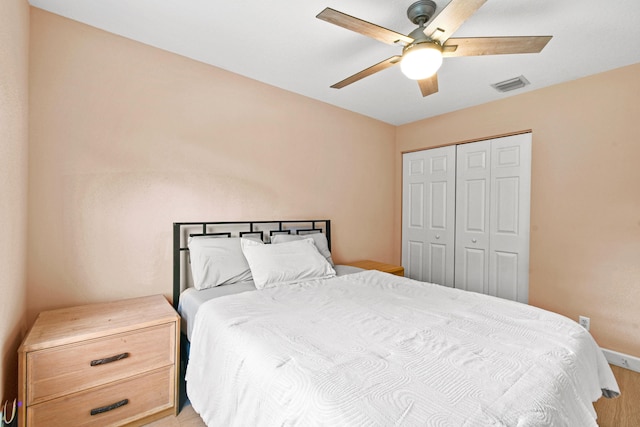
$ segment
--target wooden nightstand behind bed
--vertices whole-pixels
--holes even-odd
[[[179,316],[163,296],[158,295],[105,303],[41,312],[19,349],[19,396],[23,404],[19,411],[19,426],[140,425],[176,412],[178,405]]]
[[[362,260],[353,262],[345,264],[348,265],[365,269],[370,270],[377,270],[390,273],[396,275],[400,276],[404,276],[404,268],[401,266],[391,264],[387,264],[375,261],[369,260]]]

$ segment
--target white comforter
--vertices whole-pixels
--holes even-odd
[[[618,394],[619,389],[604,356],[588,332],[574,322],[562,316],[519,303],[407,279],[375,271],[217,298],[204,304],[196,316],[186,377],[188,397],[208,426],[577,426],[596,426],[593,405],[605,389]]]

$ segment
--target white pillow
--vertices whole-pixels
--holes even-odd
[[[250,267],[255,285],[257,289],[263,289],[269,287],[315,279],[334,277],[336,274],[334,269],[318,251],[312,239],[308,238],[284,243],[266,245],[247,239],[242,239],[241,247]]]
[[[191,268],[195,289],[200,290],[222,285],[251,280],[251,272],[247,261],[242,252],[240,238],[221,238],[202,236],[194,236],[189,238],[188,245],[190,253]]]
[[[328,246],[328,242],[325,234],[320,232],[321,233],[311,233],[302,235],[282,234],[275,234],[271,239],[272,244],[279,244],[292,241],[305,239],[306,238],[312,238],[316,247],[321,254],[326,258],[329,263],[333,266],[335,265],[333,260]]]

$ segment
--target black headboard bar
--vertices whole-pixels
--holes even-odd
[[[242,227],[246,230],[237,232],[238,236],[247,235],[260,235],[264,241],[265,237],[264,230],[256,230],[256,226],[273,224],[269,231],[269,237],[274,234],[283,233],[289,233],[294,229],[296,234],[300,231],[307,233],[320,231],[324,230],[326,236],[329,249],[331,249],[331,227],[330,220],[275,220],[271,221],[217,221],[195,222],[177,222],[173,224],[173,306],[177,311],[182,285],[181,278],[182,274],[181,269],[181,252],[188,251],[188,247],[181,245],[182,230],[186,227],[201,227],[202,233],[189,233],[190,236],[221,236],[232,237],[232,231],[217,232],[208,232],[207,227],[214,226],[218,228],[223,228],[226,226],[238,228]],[[311,224],[311,228],[295,229],[295,224]]]
[[[230,232],[212,233],[206,233],[206,231],[202,233],[190,233],[189,235],[190,237],[197,236],[218,236],[231,237],[231,233]]]
[[[178,310],[178,304],[181,287],[180,284],[180,259],[181,255],[180,236],[181,223],[174,223],[173,226],[173,291],[172,300],[174,309]]]
[[[239,237],[250,236],[259,236],[261,240],[264,240],[264,235],[263,231],[250,231],[246,232],[242,231],[240,232],[239,233]]]
[[[292,230],[270,230],[270,233],[269,233],[271,237],[278,234],[291,234],[290,231]]]

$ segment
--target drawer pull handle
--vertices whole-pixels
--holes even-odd
[[[117,402],[110,405],[105,406],[93,409],[90,411],[90,415],[92,416],[113,410],[123,406],[129,403],[129,399],[124,399],[122,400]]]
[[[120,360],[124,359],[128,357],[129,357],[129,353],[125,352],[117,355],[106,358],[94,360],[93,359],[90,363],[91,366],[95,366],[102,365]]]

